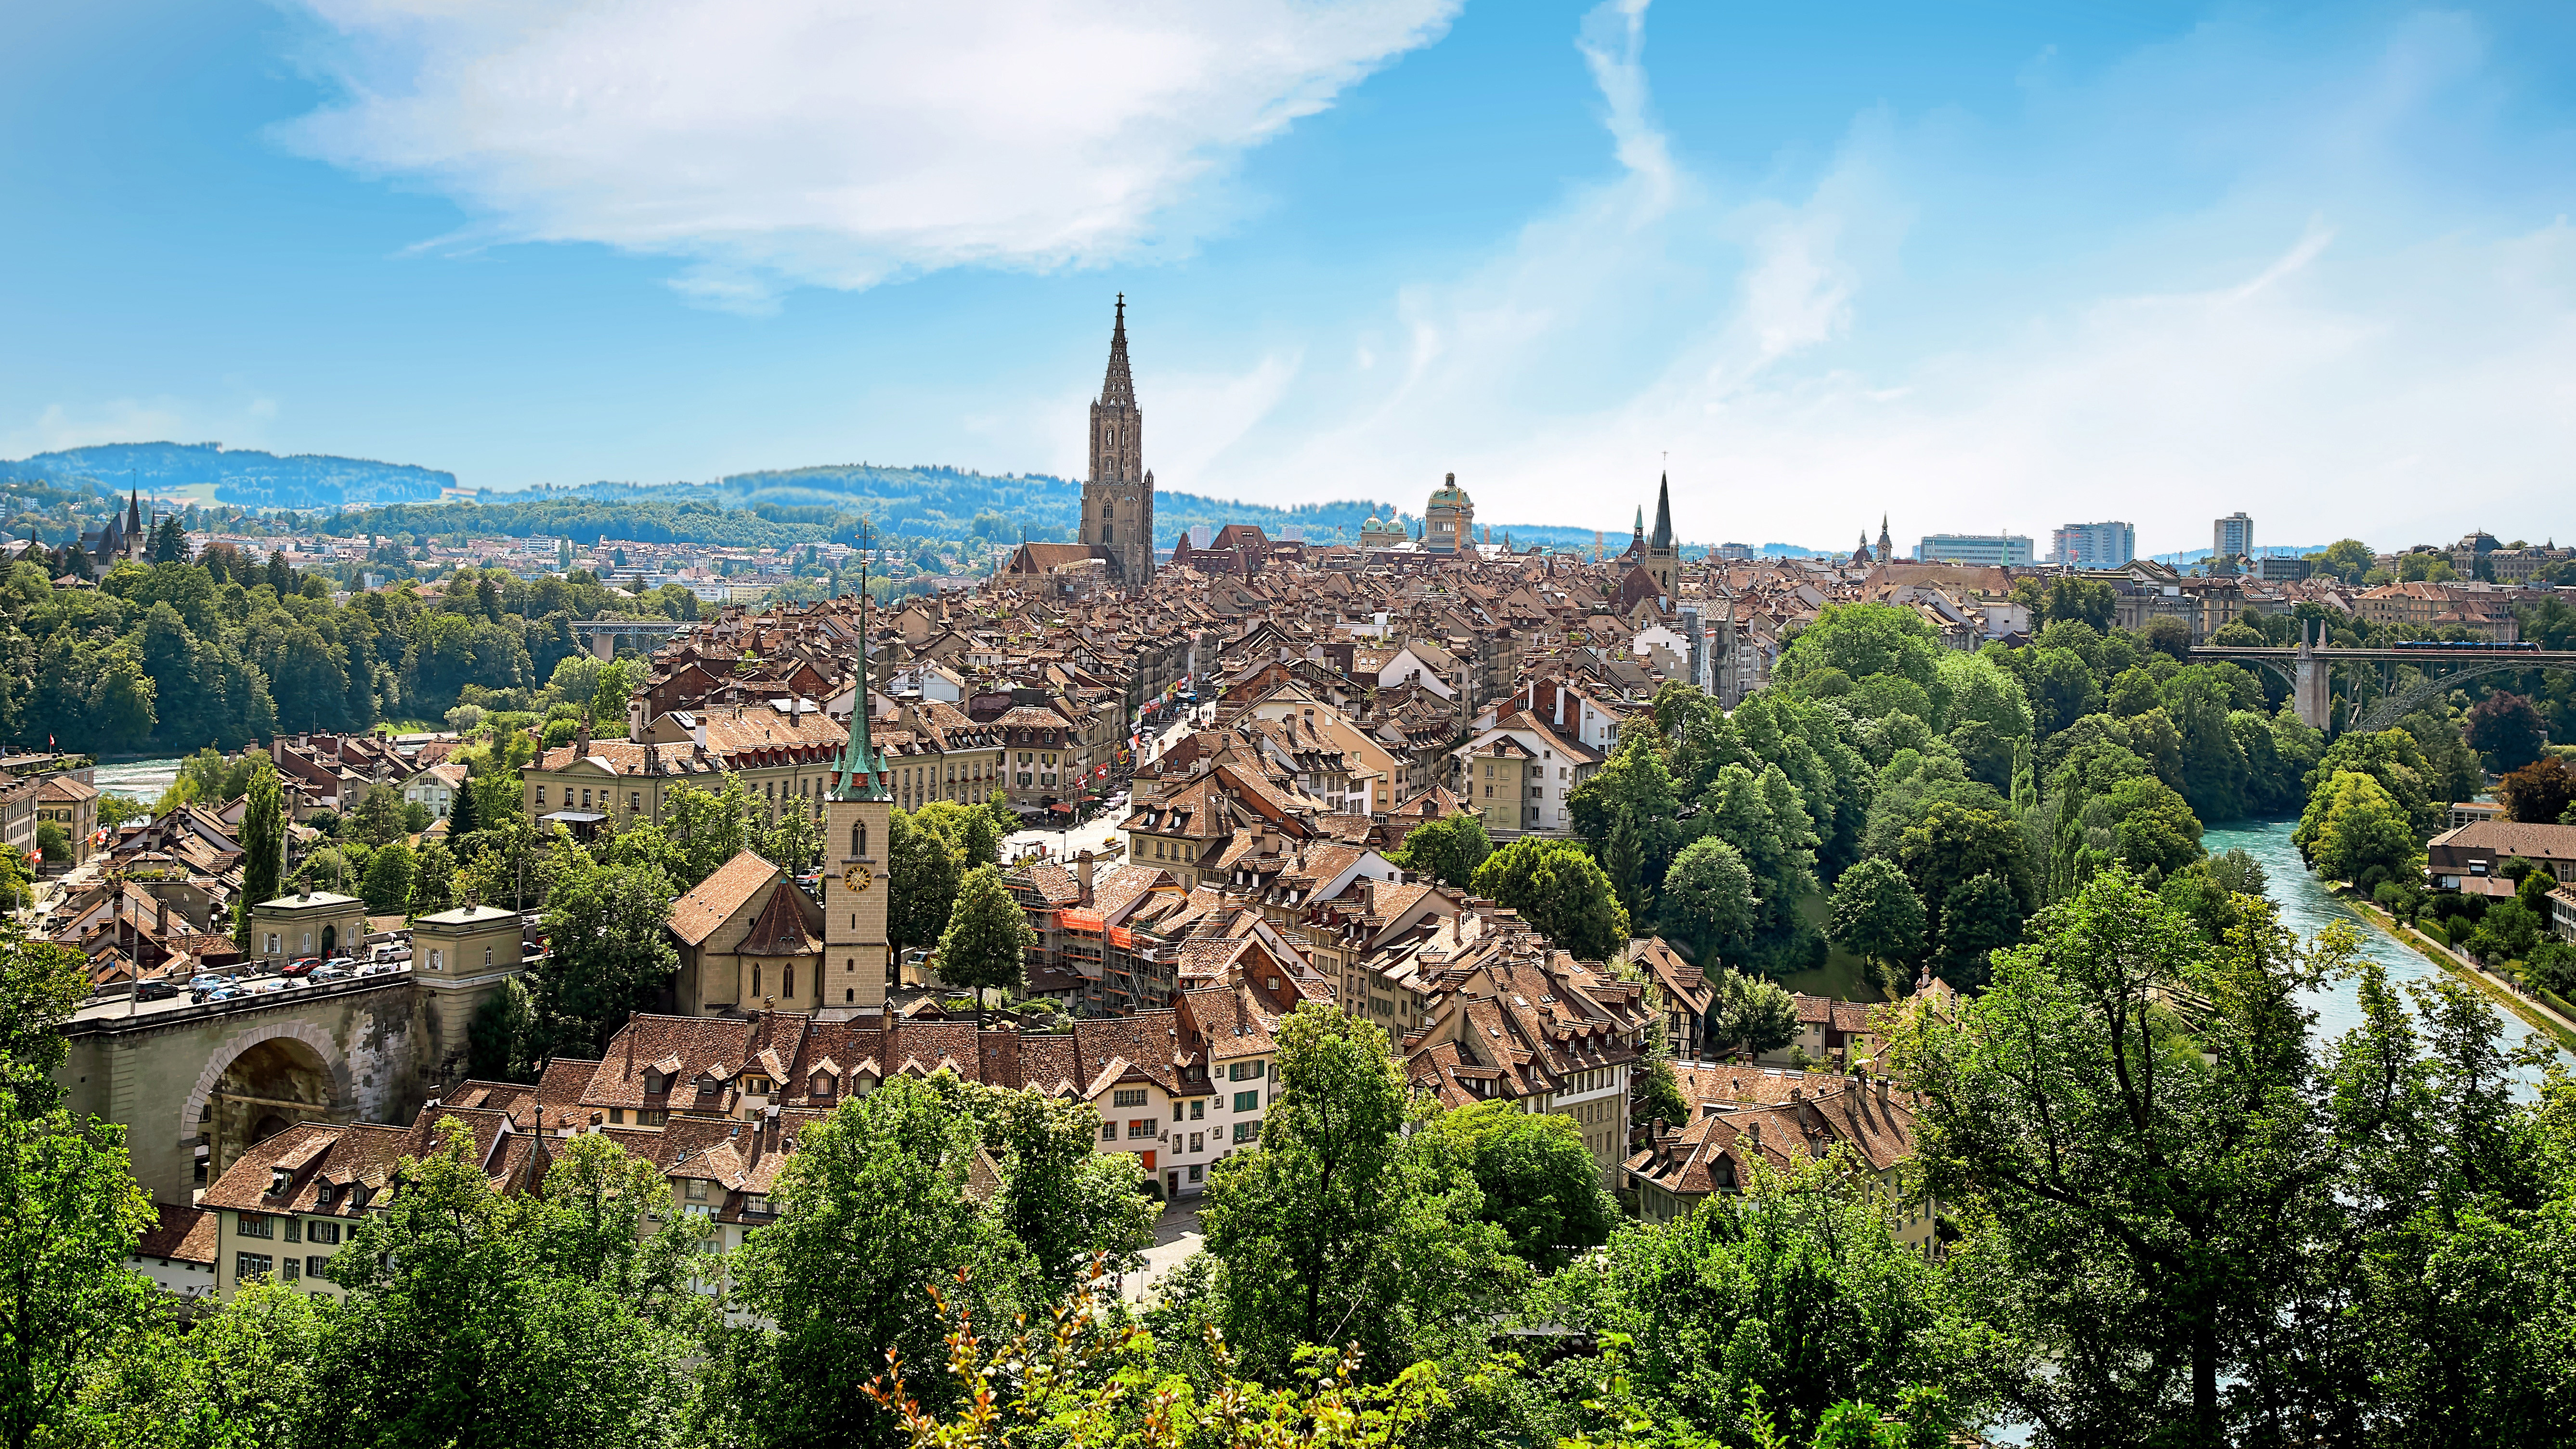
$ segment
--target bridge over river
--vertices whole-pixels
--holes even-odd
[[[2334,726],[2334,677],[2339,669],[2351,683],[2369,683],[2368,702],[2361,702],[2361,690],[2347,695],[2346,727],[2367,731],[2382,730],[2469,678],[2498,673],[2576,668],[2576,651],[2551,651],[2529,644],[2409,642],[2392,647],[2320,647],[2305,638],[2295,647],[2195,646],[2187,652],[2193,660],[2227,661],[2264,669],[2289,684],[2296,716],[2310,727],[2328,731]],[[2417,671],[2410,681],[2402,671]]]

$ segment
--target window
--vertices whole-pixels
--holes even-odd
[[[266,936],[266,954],[274,956],[279,953],[279,934],[274,932],[268,932]]]
[[[326,1209],[332,1206],[337,1191],[331,1184],[323,1183],[317,1187],[317,1202],[319,1206]],[[324,1225],[315,1224],[317,1230]]]
[[[298,1258],[290,1256],[284,1259],[282,1267],[282,1281],[291,1283],[298,1281],[300,1274],[300,1262]]]
[[[702,1202],[707,1199],[709,1186],[707,1180],[691,1178],[685,1181],[684,1194],[686,1200],[693,1202]]]
[[[290,1244],[302,1241],[301,1223],[299,1219],[288,1217],[283,1220],[283,1239]]]
[[[1179,1121],[1184,1120],[1183,1104],[1175,1100],[1172,1105],[1173,1121]]]
[[[307,1278],[327,1280],[327,1270],[331,1255],[309,1255],[304,1262],[304,1271]]]
[[[488,969],[493,963],[493,950],[490,946],[484,947],[484,958],[483,965]]]
[[[243,1213],[238,1216],[236,1230],[237,1236],[264,1239],[271,1238],[273,1231],[270,1218],[265,1214]]]
[[[850,853],[852,857],[862,857],[866,855],[867,836],[865,821],[854,821],[851,828],[851,846]]]
[[[1261,1062],[1235,1062],[1228,1067],[1228,1075],[1231,1080],[1239,1081],[1260,1079],[1261,1074]]]
[[[314,1221],[307,1225],[307,1242],[319,1245],[335,1245],[341,1240],[341,1229],[338,1223],[330,1221]]]
[[[1202,1099],[1193,1099],[1189,1104],[1191,1121],[1204,1120],[1206,1102]]]
[[[1189,1151],[1196,1153],[1204,1150],[1204,1133],[1192,1133],[1189,1138]]]
[[[1233,1110],[1239,1114],[1259,1111],[1259,1094],[1257,1090],[1235,1092],[1233,1099]]]
[[[1239,1121],[1233,1125],[1233,1142],[1238,1144],[1257,1140],[1259,1132],[1259,1121]]]
[[[1130,1139],[1153,1138],[1159,1134],[1156,1120],[1149,1118],[1131,1119],[1128,1123],[1127,1135]]]
[[[429,961],[430,969],[437,971],[443,969],[443,949],[433,948],[429,954]]]
[[[819,1098],[830,1098],[835,1094],[837,1081],[833,1074],[823,1073],[812,1078],[812,1094]]]
[[[1117,1138],[1117,1128],[1115,1122],[1103,1122],[1101,1129],[1101,1140],[1105,1142],[1114,1142]]]
[[[1194,1164],[1188,1168],[1188,1180],[1192,1183],[1198,1183],[1203,1180],[1204,1172],[1203,1166]]]
[[[236,1286],[272,1274],[272,1258],[267,1255],[244,1252],[237,1254],[236,1267]]]
[[[766,1195],[754,1195],[746,1198],[743,1209],[745,1215],[765,1216],[772,1215],[770,1200]]]
[[[1146,1089],[1116,1089],[1113,1094],[1113,1106],[1121,1108],[1141,1107],[1146,1104],[1147,1094]]]

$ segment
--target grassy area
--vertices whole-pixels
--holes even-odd
[[[1877,983],[1869,963],[1835,944],[1829,947],[1826,963],[1821,967],[1776,978],[1787,989],[1795,993],[1853,1001],[1878,1002],[1887,999]],[[1820,893],[1801,897],[1799,911],[1809,922],[1821,928],[1828,918],[1828,903]]]

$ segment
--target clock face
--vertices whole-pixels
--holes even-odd
[[[872,874],[868,865],[860,862],[854,862],[847,867],[843,875],[844,884],[850,891],[865,892],[872,883]]]

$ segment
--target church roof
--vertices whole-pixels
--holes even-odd
[[[1649,541],[1650,550],[1669,551],[1676,547],[1671,517],[1669,490],[1669,479],[1667,473],[1659,483],[1658,504],[1654,529]]]

